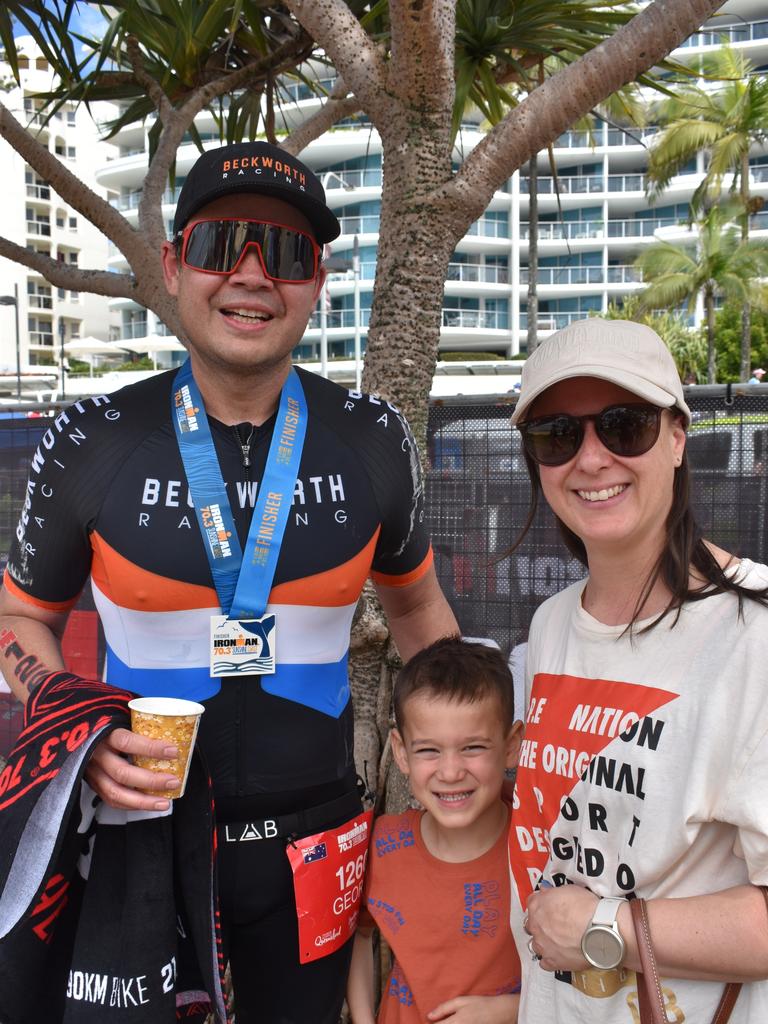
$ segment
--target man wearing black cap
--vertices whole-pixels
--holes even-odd
[[[170,240],[161,253],[166,285],[177,300],[190,360],[184,366],[106,397],[81,402],[61,416],[33,464],[28,495],[0,595],[0,632],[15,638],[0,649],[0,669],[22,700],[35,688],[31,663],[53,669],[63,665],[59,641],[68,614],[89,574],[107,642],[106,681],[141,694],[185,697],[205,703],[198,739],[212,773],[219,828],[219,869],[224,947],[232,966],[238,1023],[335,1024],[340,1011],[368,838],[355,778],[347,664],[351,618],[365,579],[372,577],[403,658],[458,628],[437,584],[425,528],[418,458],[407,424],[393,406],[292,367],[291,354],[302,336],[323,284],[322,247],[341,231],[315,175],[291,154],[258,141],[208,151],[195,163],[182,188]],[[118,729],[93,754],[86,779],[111,807],[163,812],[169,777],[132,766],[126,755],[169,756],[164,745]]]

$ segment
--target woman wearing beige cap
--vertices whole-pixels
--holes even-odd
[[[702,538],[690,508],[685,432],[691,418],[672,357],[653,330],[635,323],[592,319],[572,324],[545,341],[526,361],[514,421],[521,433],[535,500],[540,490],[555,514],[567,547],[588,569],[588,577],[545,602],[533,618],[528,645],[526,737],[521,754],[510,847],[513,888],[512,923],[524,967],[521,1024],[632,1024],[651,1019],[637,992],[641,957],[629,900],[646,899],[650,938],[661,978],[657,990],[670,1023],[710,1024],[728,982],[745,982],[728,990],[731,1024],[768,1022],[768,913],[761,885],[768,884],[768,678],[760,652],[768,632],[768,567],[732,556]],[[717,1024],[730,1018],[723,1007]]]

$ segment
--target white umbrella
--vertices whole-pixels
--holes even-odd
[[[138,338],[123,340],[123,344],[131,351],[152,356],[155,369],[157,368],[156,358],[157,352],[182,352],[186,351],[183,345],[173,336],[166,336],[153,334]]]
[[[93,355],[105,355],[109,354],[122,355],[126,354],[126,349],[115,344],[107,342],[93,336],[73,339],[63,345],[64,351],[70,354]]]

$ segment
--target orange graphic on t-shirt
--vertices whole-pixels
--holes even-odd
[[[653,745],[663,724],[646,717],[679,696],[675,693],[657,688],[616,681],[540,673],[535,676],[526,721],[526,731],[517,772],[515,808],[509,838],[511,867],[523,907],[538,882],[549,858],[550,834],[567,796],[590,769],[591,762],[617,737]],[[625,787],[629,793],[643,785],[643,770],[634,778],[623,764],[616,770],[626,772]]]

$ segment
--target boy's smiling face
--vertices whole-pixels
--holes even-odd
[[[497,816],[505,769],[516,766],[522,735],[522,723],[517,721],[505,736],[499,701],[491,695],[471,703],[448,700],[422,691],[409,697],[404,704],[404,720],[402,733],[396,729],[392,733],[393,753],[399,768],[408,776],[413,795],[442,828],[455,829],[484,824],[485,820]]]

